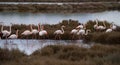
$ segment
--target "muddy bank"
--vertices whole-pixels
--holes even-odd
[[[119,2],[120,0],[0,0],[0,2]]]
[[[72,4],[63,4],[65,3],[61,4],[56,4],[58,3],[54,4],[31,4],[27,3],[29,4],[0,4],[0,11],[10,11],[25,12],[40,12],[45,13],[43,12],[48,13],[57,13],[55,12],[60,13],[60,12],[63,13],[75,13],[79,12],[77,13],[82,12],[97,12],[111,10],[120,10],[120,4],[118,3],[81,3],[83,4],[79,3],[74,3],[76,4],[72,3],[74,4],[70,3]]]

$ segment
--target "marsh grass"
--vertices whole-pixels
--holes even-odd
[[[119,44],[120,42],[120,32],[112,32],[110,33],[94,33],[92,34],[93,36],[91,40],[92,41],[103,43],[114,44]]]
[[[120,55],[119,57],[120,51],[120,45],[107,45],[95,44],[93,47],[89,48],[90,49],[80,47],[73,45],[66,45],[68,46],[60,45],[50,45],[36,51],[31,55],[29,56],[24,55],[23,53],[18,50],[13,50],[8,52],[8,50],[6,50],[0,49],[0,59],[1,63],[0,64],[3,65],[22,65],[20,64],[25,65],[119,65],[120,63]],[[3,60],[4,58],[4,62],[2,62]]]

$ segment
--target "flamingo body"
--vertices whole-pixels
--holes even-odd
[[[80,25],[75,28],[78,28],[83,29],[85,27],[82,25]]]
[[[106,30],[106,34],[108,32],[112,32],[112,29],[110,28]]]
[[[117,28],[117,26],[113,25],[111,28],[114,30],[118,29]]]
[[[46,30],[42,30],[39,32],[39,36],[47,35],[47,31]]]
[[[98,25],[97,29],[103,30],[107,28],[103,26],[99,26]]]
[[[22,34],[23,35],[28,36],[26,35],[31,35],[32,34],[29,30],[25,30]]]
[[[77,34],[77,35],[81,35],[85,34],[85,30],[84,29],[80,29]]]
[[[60,30],[57,30],[53,33],[56,34],[62,34],[64,33]]]
[[[74,29],[69,33],[74,34],[75,34],[79,31],[75,29]]]
[[[19,37],[15,34],[10,35],[8,38],[13,39],[17,39]]]
[[[12,33],[6,30],[4,30],[2,31],[3,37],[6,37],[10,35]]]
[[[39,31],[36,29],[34,29],[30,32],[32,32],[32,34],[37,34]]]

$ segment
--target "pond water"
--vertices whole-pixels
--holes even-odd
[[[13,40],[8,39],[10,40],[5,41],[7,40],[0,40],[0,47],[3,48],[8,48],[9,50],[16,49],[21,50],[19,51],[23,52],[28,55],[32,54],[33,52],[44,47],[48,45],[76,45],[80,47],[87,48],[91,48],[92,47],[94,43],[86,43],[88,44],[82,42],[84,41],[81,40],[35,40],[34,39],[32,40],[19,39]],[[7,41],[7,45],[6,43]]]
[[[110,22],[114,22],[115,24],[120,25],[120,11],[103,11],[105,12],[90,13],[65,13],[67,14],[63,13],[38,13],[22,12],[0,12],[0,22],[5,22],[3,23],[7,25],[11,23],[20,24],[36,24],[40,23],[45,24],[55,24],[61,22],[63,20],[68,20],[70,19],[77,20],[82,23],[85,23],[90,20],[95,20],[97,18],[100,20],[106,20]]]

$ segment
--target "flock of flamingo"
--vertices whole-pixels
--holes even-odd
[[[36,35],[39,34],[39,36],[44,36],[48,35],[48,32],[45,30],[43,25],[38,24],[38,29],[33,29],[32,25],[30,25],[30,29],[32,30],[26,30],[20,34],[23,35],[26,37],[26,40],[29,35],[34,35],[34,38],[36,38]],[[86,35],[90,32],[92,31],[90,29],[86,29],[86,26],[83,24],[79,24],[81,25],[78,25],[75,29],[71,30],[70,34],[72,34],[72,39],[74,39],[75,35]],[[104,25],[99,25],[98,22],[98,20],[96,20],[96,24],[92,27],[96,30],[105,30],[106,33],[111,32],[115,30],[116,30],[117,26],[116,25],[112,23],[108,29],[106,26],[104,21],[103,24]],[[18,38],[18,34],[19,30],[16,30],[16,34],[11,34],[12,30],[11,32],[11,26],[8,28],[10,28],[8,32],[8,30],[3,30],[3,26],[4,27],[2,24],[0,35],[1,38],[4,37],[7,39],[7,38],[12,39],[17,39]],[[61,27],[61,30],[57,30],[52,34],[55,34],[55,39],[61,39],[61,35],[64,34],[64,30],[65,26],[63,24]]]

